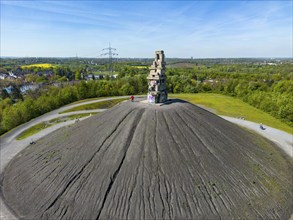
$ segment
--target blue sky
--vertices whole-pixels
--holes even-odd
[[[72,57],[77,55],[81,57],[99,57],[101,50],[111,44],[117,51],[120,57],[153,57],[155,50],[163,49],[167,57],[205,58],[230,57],[292,57],[292,0],[266,1],[243,1],[237,0],[223,1],[92,1],[13,1],[1,1],[1,56],[13,56]]]

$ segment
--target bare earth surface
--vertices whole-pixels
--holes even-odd
[[[75,122],[75,120],[64,122],[66,123],[61,123],[46,129],[26,139],[19,141],[16,140],[17,136],[29,128],[39,123],[63,116],[75,114],[91,112],[100,112],[106,109],[101,109],[85,111],[78,111],[61,114],[58,113],[67,110],[77,106],[114,99],[125,98],[126,97],[115,97],[89,101],[66,106],[60,108],[43,115],[28,122],[19,126],[8,133],[0,137],[0,179],[1,181],[2,172],[6,166],[8,162],[22,150],[29,145],[30,140],[37,140],[40,138],[45,136],[55,130],[62,127]],[[0,193],[0,219],[7,220],[16,219],[12,213],[8,210],[3,201]]]
[[[156,218],[175,219],[229,219],[233,218],[258,219],[288,219],[293,211],[292,192],[292,159],[270,142],[254,134],[250,133],[203,109],[179,100],[175,100],[172,104],[152,106],[137,102],[126,102],[116,106],[103,113],[52,133],[23,150],[8,164],[2,176],[2,192],[6,202],[18,217],[29,219],[82,219],[107,219],[111,218],[152,219]]]

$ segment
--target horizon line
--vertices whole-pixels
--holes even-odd
[[[201,59],[292,59],[293,61],[293,57],[285,57],[287,56],[281,57],[268,56],[266,57],[187,57],[164,57],[167,59],[186,59],[190,60]],[[75,56],[54,56],[56,57],[50,56],[0,56],[0,59],[11,58],[19,58],[17,59],[24,58],[44,58],[63,59],[73,59],[71,58],[78,59],[109,59],[109,57],[87,57],[79,56],[81,57]],[[111,59],[153,59],[153,57],[116,57]]]

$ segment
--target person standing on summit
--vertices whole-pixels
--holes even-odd
[[[132,94],[130,97],[131,102],[135,101],[134,100],[134,96]]]

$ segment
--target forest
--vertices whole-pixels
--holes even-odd
[[[280,62],[274,65],[259,62],[236,62],[230,63],[212,62],[208,63],[205,59],[205,62],[195,61],[182,63],[181,61],[173,62],[172,65],[167,65],[166,70],[168,93],[218,93],[236,97],[253,106],[266,112],[279,119],[288,125],[293,126],[293,104],[292,100],[293,94],[293,65],[289,62]],[[51,82],[55,80],[61,82],[65,82],[57,85],[45,84],[38,89],[33,91],[30,90],[23,94],[19,90],[21,80],[1,82],[5,86],[9,85],[13,88],[10,94],[1,89],[0,113],[0,134],[7,132],[17,126],[43,114],[50,111],[72,102],[88,98],[126,95],[147,94],[147,88],[148,60],[141,62],[131,62],[127,61],[115,64],[115,72],[112,74],[118,74],[117,78],[107,76],[97,80],[85,80],[86,74],[94,74],[97,69],[106,70],[107,68],[106,64],[94,65],[92,66],[84,63],[72,66],[67,63],[52,69]],[[40,66],[38,70],[33,70],[24,74],[28,81],[33,78],[32,82],[38,78],[37,72],[40,71]],[[6,66],[1,66],[2,71],[5,71]],[[70,79],[73,83],[69,84]],[[64,81],[59,79],[63,77]]]

